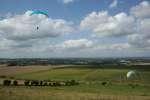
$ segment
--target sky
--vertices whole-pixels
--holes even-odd
[[[67,57],[129,57],[150,57],[150,19],[150,0],[0,0],[0,58],[44,58]],[[46,12],[48,16],[46,16],[43,14],[31,14],[36,11]]]

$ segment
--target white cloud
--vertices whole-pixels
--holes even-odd
[[[74,32],[74,30],[71,22],[68,22],[62,19],[54,19],[48,18],[42,15],[34,15],[30,16],[31,11],[27,11],[25,14],[21,15],[17,15],[8,17],[4,19],[0,20],[0,41],[1,39],[0,46],[0,54],[6,56],[11,57],[9,56],[22,57],[27,55],[31,56],[30,57],[38,54],[39,52],[43,54],[43,52],[47,49],[49,45],[52,45],[51,41],[53,37],[57,37]],[[38,25],[39,29],[37,31],[37,27]],[[50,48],[53,50],[56,48]],[[55,38],[57,39],[59,38]]]
[[[41,57],[41,55],[45,57],[53,57],[58,56],[58,57],[62,56],[66,57],[67,56],[75,57],[86,56],[90,57],[113,56],[131,56],[146,55],[150,54],[150,27],[149,29],[150,23],[149,7],[150,8],[149,2],[144,1],[130,9],[130,13],[129,15],[123,12],[119,13],[115,15],[109,15],[107,11],[93,12],[88,15],[81,21],[80,25],[80,29],[98,37],[104,37],[99,39],[88,36],[84,36],[88,34],[84,34],[77,36],[74,35],[70,37],[65,37],[63,39],[59,36],[75,32],[71,22],[68,22],[62,19],[55,19],[44,17],[46,16],[38,15],[28,16],[31,12],[29,11],[22,15],[9,16],[9,17],[0,20],[0,40],[1,38],[0,45],[0,55],[24,55],[25,57],[28,55],[31,57]],[[90,40],[83,37],[85,37],[92,39]],[[68,38],[73,38],[69,41]],[[39,28],[37,31],[37,25]],[[121,35],[123,37],[117,37]],[[52,37],[58,37],[60,38],[54,38]],[[80,39],[74,39],[76,37]]]
[[[30,16],[31,11],[27,11],[26,13],[22,15],[18,15],[8,18],[1,20],[0,21],[0,32],[3,37],[7,39],[14,40],[27,40],[41,38],[56,37],[62,35],[68,34],[73,32],[74,30],[71,22],[68,22],[62,19],[55,19],[47,18],[46,16],[42,15],[39,14]],[[39,27],[39,28],[37,31],[37,27]]]
[[[150,43],[149,45],[150,42],[149,43],[147,39],[145,40],[143,39],[146,39],[142,36],[138,34],[133,34],[135,35],[132,35],[128,37],[128,41],[133,47],[140,48],[146,48],[150,46]]]
[[[77,0],[62,0],[64,4],[68,4],[73,2]]]
[[[82,53],[88,54],[87,53],[87,51],[91,49],[89,48],[93,48],[94,44],[94,42],[90,40],[83,38],[80,39],[65,40],[65,41],[53,44],[42,42],[42,41],[32,47],[30,47],[27,49],[31,52],[39,54],[40,52],[40,54],[47,53],[47,55],[60,56],[58,57],[63,56],[79,56],[80,52],[82,57]],[[24,50],[24,48],[19,48],[20,50]],[[44,45],[41,45],[42,44]]]
[[[123,43],[117,43],[115,44],[99,44],[95,45],[92,49],[95,51],[104,51],[102,50],[107,51],[105,50],[109,51],[116,50],[114,51],[118,50],[116,51],[121,50],[128,48],[129,46],[129,44]]]
[[[84,52],[89,53],[87,52],[92,52],[96,51],[95,53],[99,52],[100,51],[119,51],[126,50],[130,48],[130,49],[132,48],[130,44],[126,43],[118,43],[110,44],[112,43],[108,44],[105,44],[93,42],[94,41],[86,39],[84,38],[80,38],[82,39],[68,40],[67,40],[62,43],[55,44],[53,45],[49,45],[49,47],[44,49],[47,50],[45,49],[50,50],[56,52],[64,52],[62,53],[68,52],[66,53],[73,52]]]
[[[145,1],[142,2],[138,5],[135,6],[131,8],[131,11],[130,11],[132,15],[136,17],[136,33],[132,35],[128,36],[128,40],[131,45],[139,48],[149,49],[150,47],[150,27],[149,29],[150,23],[150,6],[149,2]]]
[[[131,14],[138,18],[145,18],[150,17],[150,5],[148,1],[144,1],[139,4],[139,5],[132,7],[130,13],[131,11]]]
[[[119,0],[112,0],[112,2],[109,6],[109,8],[112,8],[117,7],[118,1]]]
[[[107,11],[103,11],[101,12],[97,12],[99,13],[93,12],[87,16],[81,21],[80,26],[81,30],[87,30],[87,29],[92,32],[95,36],[120,36],[124,35],[133,34],[134,32],[134,27],[135,29],[134,23],[135,25],[134,18],[131,16],[129,16],[125,13],[121,13],[117,14],[114,16],[109,16]]]
[[[74,46],[70,45],[74,43],[69,42],[70,40],[64,42],[56,45],[51,45],[48,49],[47,47],[47,51],[50,51],[54,53],[54,54],[58,54],[60,56],[64,55],[76,57],[76,56],[79,57],[84,57],[82,56],[89,57],[101,57],[108,56],[108,57],[112,56],[116,57],[118,56],[122,57],[120,56],[125,56],[142,55],[145,51],[145,49],[138,48],[134,48],[133,46],[128,43],[121,43],[107,44],[95,43],[93,42],[90,40],[88,40],[92,42],[92,44],[90,42],[90,45],[89,46],[85,46],[81,45],[83,43],[77,42],[81,39],[77,40],[72,40],[77,44],[79,45],[76,46]],[[66,42],[70,43],[66,45],[65,44]],[[86,43],[83,44],[86,45]],[[87,40],[86,38],[86,42]]]
[[[93,45],[94,44],[93,41],[86,39],[83,38],[81,39],[67,40],[62,43],[53,45],[51,45],[50,44],[49,49],[53,50],[51,49],[55,50],[54,49],[57,51],[69,51],[73,52],[88,49],[86,48],[91,48]]]
[[[128,39],[130,44],[131,44],[136,47],[143,48],[150,48],[150,27],[149,29],[150,23],[150,17],[149,19],[145,19],[138,21],[137,29],[138,29],[137,33],[129,36]]]
[[[3,38],[0,38],[1,42],[0,43],[0,51],[3,50],[11,49],[10,48],[12,44],[13,46],[13,42],[11,41],[9,41]]]
[[[83,49],[91,47],[93,43],[92,41],[85,39],[79,39],[77,40],[68,40],[61,44],[61,45],[63,48],[72,49]]]
[[[8,51],[6,50],[13,50],[11,51],[18,49],[25,49],[32,48],[34,46],[38,45],[38,41],[40,40],[35,40],[21,41],[17,41],[6,39],[2,37],[0,37],[1,42],[0,43],[0,51],[4,50]],[[45,44],[45,41],[42,42]]]
[[[132,50],[134,52],[135,52],[135,48],[134,50],[131,49],[134,49],[129,45],[131,44],[125,43],[120,43],[110,44],[112,43],[108,44],[103,44],[94,42],[91,40],[86,39],[84,38],[80,38],[82,39],[67,40],[62,43],[55,44],[47,46],[41,46],[40,48],[42,49],[38,49],[39,47],[33,47],[31,51],[47,52],[55,54],[60,56],[64,55],[71,56],[80,56],[78,57],[87,56],[101,56],[106,55],[102,53],[108,53],[108,55],[111,55],[116,56],[117,52],[123,52],[127,53]],[[113,54],[114,52],[115,54],[115,55]]]
[[[134,48],[139,49],[149,49],[150,47],[150,27],[149,29],[150,23],[150,6],[149,2],[145,1],[144,1],[139,4],[140,5],[133,6],[130,10],[130,15],[128,15],[125,13],[124,12],[116,14],[117,15],[112,16],[108,15],[108,12],[106,11],[96,12],[92,12],[81,21],[80,26],[81,30],[87,30],[91,32],[94,36],[98,36],[100,37],[105,36],[107,37],[112,36],[118,38],[118,36],[127,36],[127,40],[126,43],[127,43]]]

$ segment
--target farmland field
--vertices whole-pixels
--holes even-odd
[[[118,69],[112,68],[114,69],[108,68],[109,69],[101,68],[94,68],[86,67],[82,68],[78,67],[59,67],[57,66],[55,67],[48,66],[44,69],[39,69],[42,67],[37,67],[37,69],[35,70],[24,71],[16,72],[12,74],[9,73],[7,74],[15,79],[44,80],[62,80],[60,81],[67,80],[75,80],[79,82],[80,83],[79,85],[71,86],[50,87],[48,86],[41,87],[39,86],[33,86],[29,87],[23,86],[0,86],[0,100],[27,100],[25,99],[32,100],[36,100],[34,99],[43,100],[94,100],[134,100],[132,99],[141,100],[150,100],[150,80],[149,75],[150,77],[150,72],[146,70],[138,71],[139,75],[138,79],[134,80],[127,80],[126,77],[126,73],[131,69]],[[103,83],[101,82],[108,82],[105,86],[101,84]],[[0,71],[4,71],[2,69],[2,67]],[[33,69],[33,66],[30,68]],[[6,72],[5,75],[7,76]]]

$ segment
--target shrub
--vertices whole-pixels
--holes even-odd
[[[38,86],[39,84],[40,83],[36,80],[32,80],[34,81],[31,81],[31,85],[34,86]]]
[[[7,86],[11,85],[11,80],[4,80],[3,83],[3,85]]]
[[[53,82],[49,82],[48,85],[49,86],[53,86]]]
[[[129,83],[131,84],[127,84],[132,88],[135,88],[136,85]]]
[[[18,85],[18,81],[16,80],[14,80],[13,83],[13,85],[17,86]]]
[[[30,85],[30,81],[26,80],[25,80],[24,84],[25,86],[29,86]]]
[[[61,81],[59,82],[60,86],[65,86],[65,82]]]
[[[56,86],[61,86],[61,83],[60,82],[56,82]]]
[[[135,84],[136,87],[141,85],[139,85],[139,84]]]
[[[54,81],[52,86],[56,86],[56,81],[55,83]]]
[[[40,81],[39,84],[39,86],[43,86],[43,81]]]
[[[7,66],[17,66],[17,62],[9,62]]]
[[[71,84],[71,82],[69,81],[67,81],[65,82],[66,86],[70,86]]]
[[[1,74],[0,78],[6,78],[8,76],[2,75]]]
[[[68,85],[78,85],[79,83],[74,80],[72,80],[68,82]]]
[[[48,83],[47,82],[43,82],[43,86],[48,86]]]
[[[108,83],[106,82],[105,82],[100,83],[104,86]]]
[[[15,78],[11,76],[8,78],[13,79]]]

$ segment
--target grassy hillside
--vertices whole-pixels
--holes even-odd
[[[105,69],[95,68],[97,69],[89,68],[58,68],[57,69],[53,69],[41,71],[25,73],[19,74],[17,74],[13,77],[16,77],[18,79],[28,79],[45,80],[72,80],[72,79],[80,81],[112,81],[114,82],[127,81],[126,78],[126,73],[130,70],[128,69]],[[137,81],[141,82],[142,83],[150,83],[150,77],[149,79],[150,73],[150,72],[144,71],[139,71],[139,75],[140,75]]]
[[[93,93],[79,92],[71,91],[73,92],[68,91],[68,92],[65,91],[61,88],[39,87],[29,87],[31,88],[23,87],[0,87],[0,100],[149,100],[150,97],[144,94],[140,96],[128,95],[119,95],[121,94],[116,95],[112,95],[108,93],[109,94],[99,93]],[[74,88],[76,88],[75,86]]]
[[[36,100],[34,99],[43,100],[94,100],[135,100],[133,99],[140,100],[149,100],[150,98],[150,84],[149,86],[150,80],[150,72],[145,70],[139,71],[139,75],[140,75],[138,79],[132,81],[126,80],[126,73],[130,70],[128,69],[117,69],[113,68],[113,69],[109,68],[105,69],[104,68],[82,67],[83,68],[77,67],[70,67],[65,68],[61,67],[61,68],[56,67],[58,68],[53,68],[45,70],[40,70],[32,72],[26,72],[13,74],[12,76],[17,79],[23,79],[44,80],[72,80],[72,79],[76,80],[80,82],[80,84],[75,86],[71,86],[51,87],[47,86],[43,87],[37,86],[39,87],[33,86],[29,87],[23,86],[17,86],[19,87],[12,86],[8,87],[0,86],[0,100],[27,100],[25,99],[32,100]],[[107,82],[107,85],[102,85],[102,82]]]

